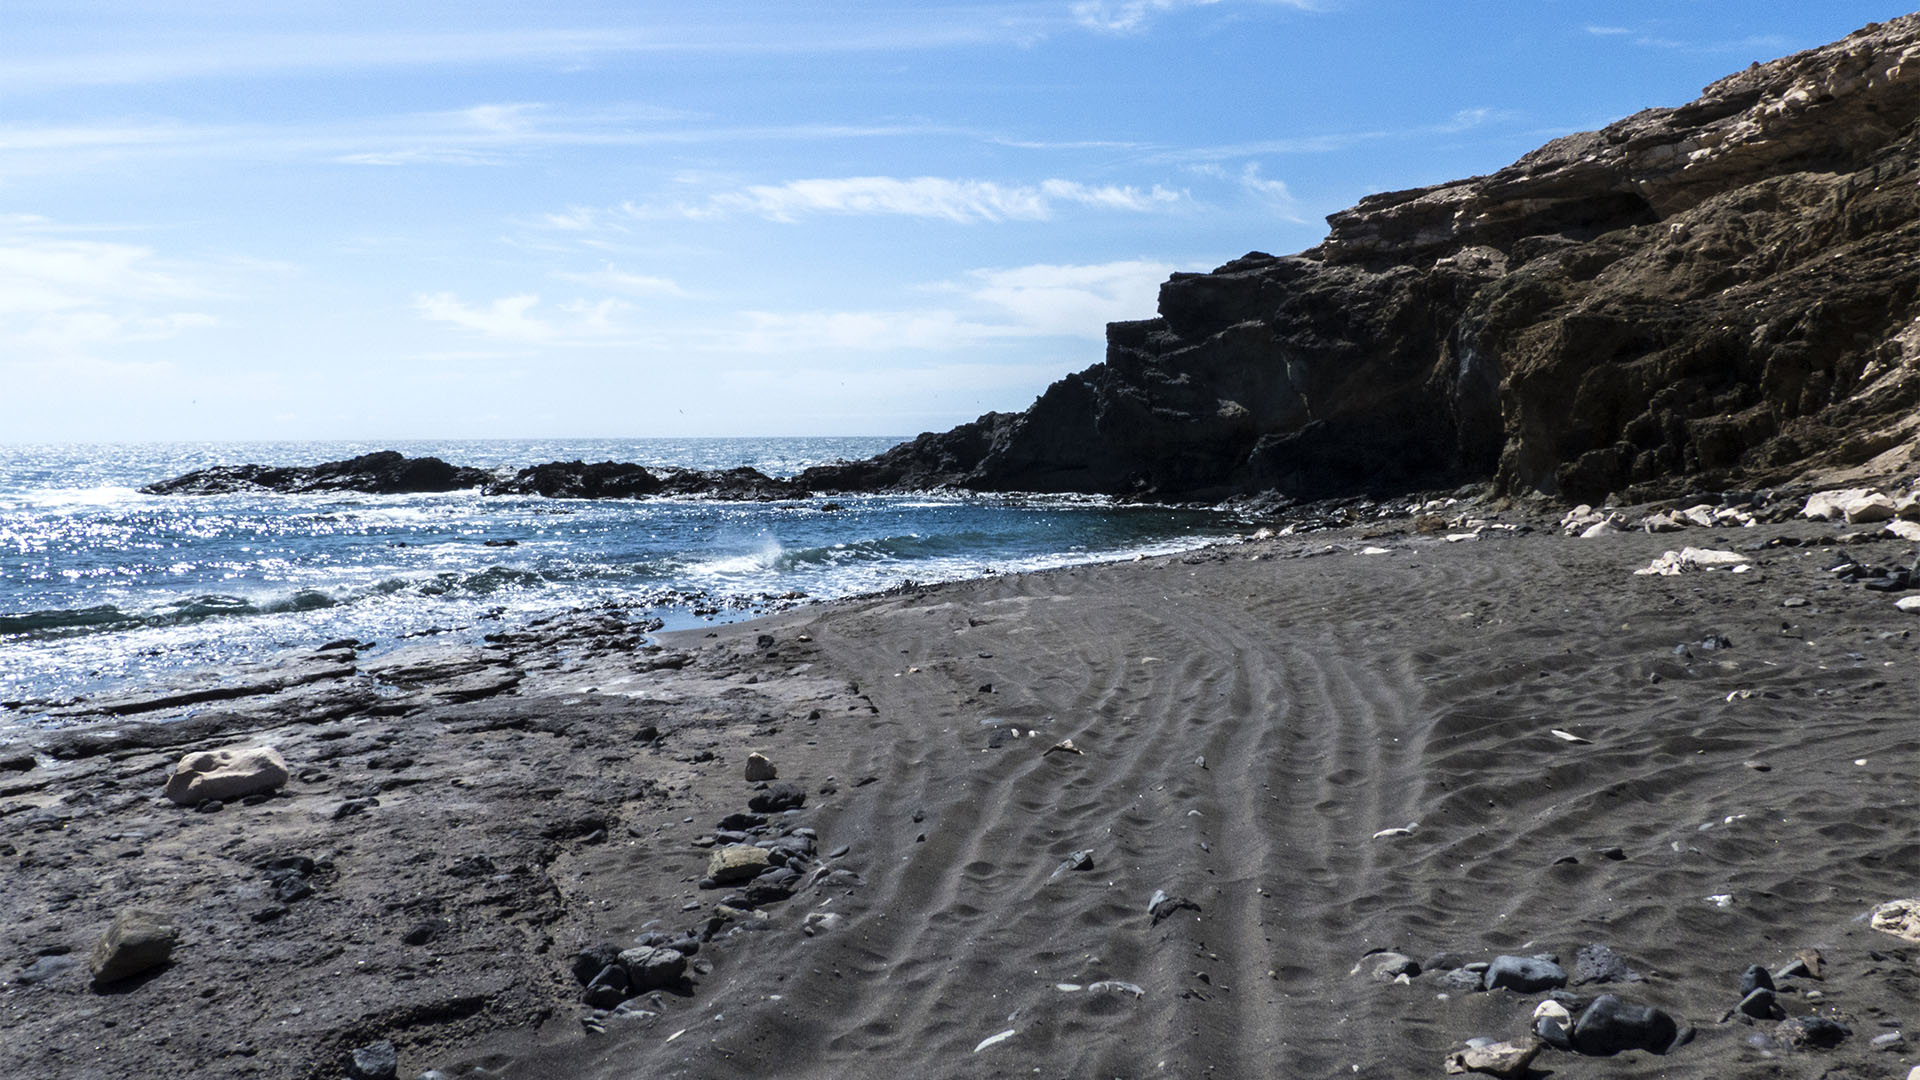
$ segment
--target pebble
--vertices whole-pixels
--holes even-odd
[[[804,806],[807,796],[804,790],[792,784],[778,783],[771,786],[764,791],[755,794],[749,801],[749,809],[756,813],[778,813]]]
[[[1679,1039],[1679,1029],[1675,1020],[1663,1011],[1652,1007],[1631,1005],[1609,993],[1596,998],[1582,1013],[1574,1027],[1572,1038],[1575,1049],[1584,1055],[1607,1056],[1630,1050],[1644,1050],[1663,1055]]]
[[[1740,1013],[1755,1019],[1778,1019],[1784,1017],[1784,1011],[1778,1004],[1775,991],[1768,987],[1755,987],[1742,998],[1737,1007]]]
[[[1149,902],[1147,909],[1155,925],[1182,910],[1201,911],[1200,906],[1185,896],[1173,896],[1162,890],[1156,890]]]
[[[1471,1046],[1448,1055],[1444,1064],[1445,1071],[1451,1074],[1475,1072],[1506,1078],[1520,1078],[1528,1074],[1530,1064],[1543,1045],[1534,1039],[1521,1043],[1504,1042],[1478,1046]]]
[[[746,781],[753,782],[771,781],[778,777],[778,769],[771,760],[758,752],[749,753],[746,760],[744,773]]]
[[[1851,1028],[1843,1022],[1820,1016],[1807,1016],[1788,1019],[1780,1025],[1776,1035],[1796,1046],[1808,1046],[1827,1049],[1837,1046],[1852,1033]]]
[[[1750,994],[1757,989],[1765,989],[1770,991],[1776,989],[1774,980],[1765,968],[1758,964],[1751,964],[1744,972],[1741,982],[1741,993],[1745,995]]]
[[[1576,985],[1595,983],[1620,983],[1644,981],[1644,977],[1630,966],[1608,946],[1601,944],[1590,944],[1577,953],[1572,981]]]
[[[1571,1049],[1572,1016],[1567,1007],[1558,1001],[1546,1000],[1537,1005],[1532,1015],[1534,1032],[1551,1045],[1560,1050]]]
[[[624,969],[634,994],[675,986],[687,971],[688,960],[685,954],[676,949],[646,946],[621,951],[618,958],[620,967]]]
[[[1504,955],[1495,958],[1488,967],[1482,984],[1489,990],[1505,988],[1518,993],[1531,994],[1566,986],[1568,974],[1555,962],[1543,957],[1527,957]]]
[[[96,984],[105,985],[137,975],[167,964],[180,933],[179,928],[163,917],[146,911],[129,910],[121,912],[91,950],[88,961]]]
[[[1876,1050],[1893,1050],[1901,1047],[1904,1043],[1903,1033],[1896,1031],[1890,1031],[1874,1037],[1869,1043],[1870,1047]]]
[[[398,1067],[397,1049],[392,1042],[384,1040],[353,1049],[350,1055],[348,1074],[355,1080],[395,1080]]]
[[[1073,872],[1085,871],[1091,869],[1093,865],[1091,848],[1072,852],[1056,869],[1049,877],[1049,883]]]
[[[1393,951],[1380,951],[1365,955],[1353,968],[1349,975],[1365,972],[1374,981],[1393,981],[1400,976],[1412,977],[1420,973],[1420,965],[1407,955]]]

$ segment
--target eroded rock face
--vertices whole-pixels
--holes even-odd
[[[1920,16],[1903,16],[1832,44],[1722,78],[1688,106],[1647,110],[1599,131],[1560,138],[1492,175],[1369,198],[1332,217],[1322,245],[1290,258],[1253,253],[1207,274],[1177,274],[1161,288],[1158,319],[1111,324],[1105,362],[1055,383],[1024,414],[990,414],[944,435],[927,435],[868,462],[813,471],[802,478],[816,489],[937,486],[1195,497],[1268,490],[1305,497],[1493,478],[1507,492],[1539,491],[1587,501],[1609,493],[1652,497],[1687,487],[1763,486],[1821,467],[1904,463],[1920,416],[1920,229]]]
[[[221,466],[198,470],[141,488],[146,494],[219,494],[265,490],[284,493],[313,493],[347,491],[388,494],[444,492],[478,487],[491,478],[485,470],[455,466],[435,457],[409,458],[395,451],[383,451],[313,466],[277,467],[257,465]]]

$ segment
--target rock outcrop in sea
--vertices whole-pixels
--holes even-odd
[[[1920,14],[1869,26],[1839,42],[1727,76],[1687,106],[1646,110],[1599,131],[1559,138],[1492,175],[1370,197],[1330,218],[1331,232],[1320,246],[1286,258],[1254,252],[1205,274],[1176,274],[1161,287],[1158,318],[1109,325],[1106,361],[1056,382],[1023,414],[994,413],[863,462],[808,471],[803,482],[816,490],[940,487],[1194,498],[1271,491],[1300,499],[1491,480],[1506,493],[1540,492],[1578,501],[1777,484],[1820,470],[1859,466],[1890,472],[1910,460],[1920,383]]]

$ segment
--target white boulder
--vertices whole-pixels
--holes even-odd
[[[285,761],[277,751],[267,746],[225,748],[187,754],[180,761],[166,782],[165,795],[180,805],[194,805],[209,799],[226,801],[277,789],[286,783],[290,775]]]

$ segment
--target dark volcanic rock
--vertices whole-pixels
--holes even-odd
[[[1652,1007],[1631,1005],[1610,994],[1598,996],[1581,1014],[1571,1035],[1574,1048],[1584,1055],[1607,1056],[1630,1050],[1644,1050],[1657,1054],[1665,1054],[1679,1040],[1679,1029],[1675,1020],[1663,1011]]]
[[[180,494],[203,495],[263,490],[284,493],[304,493],[348,491],[382,494],[441,492],[479,487],[490,479],[490,474],[480,469],[458,467],[434,457],[408,458],[395,451],[382,451],[344,460],[303,467],[273,467],[257,465],[221,466],[197,470],[141,488],[142,493],[158,495]]]
[[[868,461],[810,469],[800,480],[815,490],[957,488],[1203,497],[1270,490],[1300,498],[1491,479],[1507,493],[1538,491],[1591,501],[1608,492],[1651,498],[1686,490],[1773,485],[1815,468],[1859,465],[1911,444],[1908,419],[1920,390],[1920,154],[1920,67],[1902,59],[1920,40],[1920,14],[1873,25],[1840,42],[1727,76],[1687,106],[1646,110],[1600,131],[1561,137],[1492,175],[1371,197],[1332,217],[1322,245],[1289,258],[1253,253],[1205,274],[1176,274],[1162,286],[1157,319],[1110,324],[1105,362],[1059,380],[1023,414],[993,413],[941,435],[925,435]],[[1893,454],[1874,466],[1891,472],[1906,461]]]

